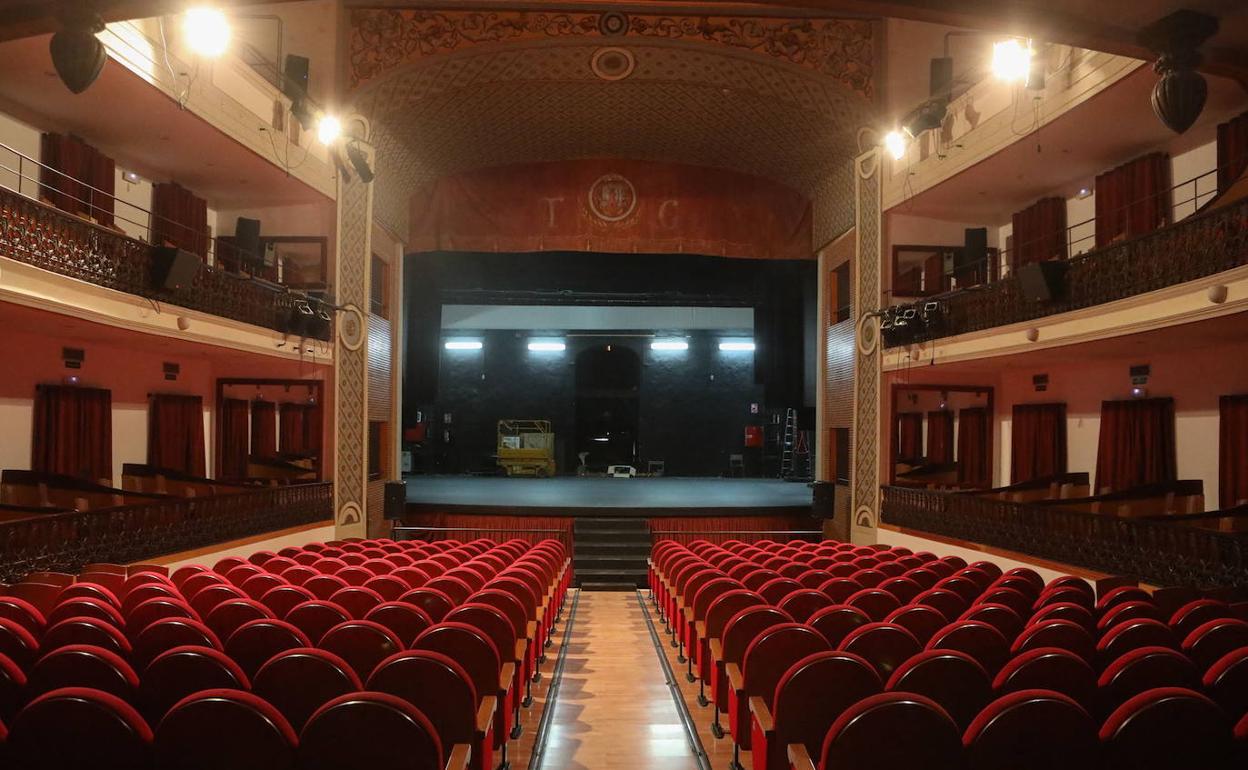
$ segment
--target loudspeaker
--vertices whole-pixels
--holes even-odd
[[[384,519],[389,520],[402,520],[405,508],[406,487],[403,481],[389,481],[384,484]]]
[[[235,245],[243,254],[244,259],[260,260],[262,256],[260,252],[260,240],[261,224],[260,220],[240,217],[236,221],[235,234]]]
[[[953,85],[953,57],[939,57],[931,59],[930,66],[929,96],[933,98],[943,98],[947,101],[950,97]]]
[[[306,57],[288,54],[285,58],[284,76],[282,82],[282,92],[293,101],[297,101],[306,96],[309,88],[309,74],[310,60]]]
[[[190,285],[201,263],[200,258],[194,254],[176,247],[154,246],[151,253],[151,278],[153,287],[167,290],[171,290]]]
[[[987,249],[987,228],[966,228],[964,236],[964,248],[959,252],[955,254],[954,274],[969,270],[974,270],[986,264],[988,256]]]
[[[1061,261],[1045,261],[1026,264],[1017,270],[1020,287],[1024,298],[1030,302],[1050,302],[1060,297],[1064,291],[1065,279],[1068,263]]]

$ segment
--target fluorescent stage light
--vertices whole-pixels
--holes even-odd
[[[561,341],[537,340],[529,342],[527,346],[529,351],[536,352],[561,352],[566,350],[566,344]]]
[[[444,348],[449,351],[474,351],[483,349],[483,343],[479,340],[449,340],[444,343]]]
[[[651,349],[655,351],[688,351],[689,345],[686,340],[669,339],[667,340],[654,340],[651,344]]]
[[[727,352],[753,352],[756,348],[755,342],[751,340],[724,340],[719,343],[719,350]]]

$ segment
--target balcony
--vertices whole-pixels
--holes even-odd
[[[1041,303],[1026,299],[1018,276],[1013,274],[995,282],[915,303],[913,318],[922,318],[922,310],[929,301],[939,305],[938,319],[913,337],[915,341],[941,339],[1016,324],[1105,304],[1211,276],[1248,264],[1248,198],[1215,208],[1210,208],[1173,225],[1143,235],[1084,252],[1065,261],[1066,269],[1063,293],[1053,301]],[[904,343],[885,333],[886,347],[901,347]],[[898,306],[894,312],[902,312],[913,306]]]

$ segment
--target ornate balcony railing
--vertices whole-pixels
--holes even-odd
[[[1224,587],[1248,588],[1248,532],[1222,532],[1174,522],[1127,518],[1052,507],[1005,502],[973,495],[887,486],[883,487],[882,520],[888,524],[1005,549],[1105,573],[1130,576],[1161,586]]]
[[[941,324],[921,336],[926,339],[941,338],[998,327],[1103,304],[1213,275],[1248,263],[1248,199],[1188,217],[1181,222],[1147,234],[1080,254],[1068,260],[1064,293],[1053,302],[1039,303],[1025,299],[1017,275],[938,298],[944,309]]]
[[[332,519],[333,483],[321,483],[259,488],[245,493],[208,497],[177,498],[82,512],[74,511],[34,515],[14,520],[0,521],[0,582],[14,582],[33,571],[78,572],[84,564],[102,562],[124,564],[273,531]]]
[[[308,304],[306,296],[230,274],[207,265],[199,265],[190,285],[171,290],[155,287],[152,277],[151,245],[67,213],[6,188],[0,188],[0,255],[44,269],[97,285],[143,297],[278,331],[286,330],[299,304]],[[313,336],[322,340],[330,339],[329,331],[323,327]]]

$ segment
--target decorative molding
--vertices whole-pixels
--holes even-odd
[[[373,221],[373,185],[353,176],[350,181],[339,178],[337,227],[338,239],[335,283],[338,303],[348,308],[348,313],[339,319],[340,334],[336,336],[335,367],[335,532],[337,537],[366,536],[368,445],[367,410],[368,406],[366,330],[359,308],[368,306],[370,301],[371,240]],[[349,123],[361,123],[365,127],[355,135],[368,136],[367,123],[356,116]],[[348,318],[359,320],[355,334],[346,328]]]
[[[859,321],[859,343],[854,370],[854,422],[852,434],[853,449],[851,461],[851,506],[855,513],[851,531],[855,542],[875,543],[880,504],[880,461],[879,457],[881,356],[878,344],[862,346],[864,325]],[[854,304],[852,312],[861,320],[880,310],[882,250],[882,189],[878,149],[874,148],[859,156],[855,162],[856,243]]]
[[[877,34],[875,22],[859,19],[793,19],[733,16],[696,16],[584,12],[456,11],[377,8],[355,8],[350,10],[349,59],[351,86],[356,87],[413,61],[480,45],[577,37],[594,37],[612,41],[617,45],[630,38],[691,41],[719,45],[763,55],[828,76],[867,99],[875,98]]]

